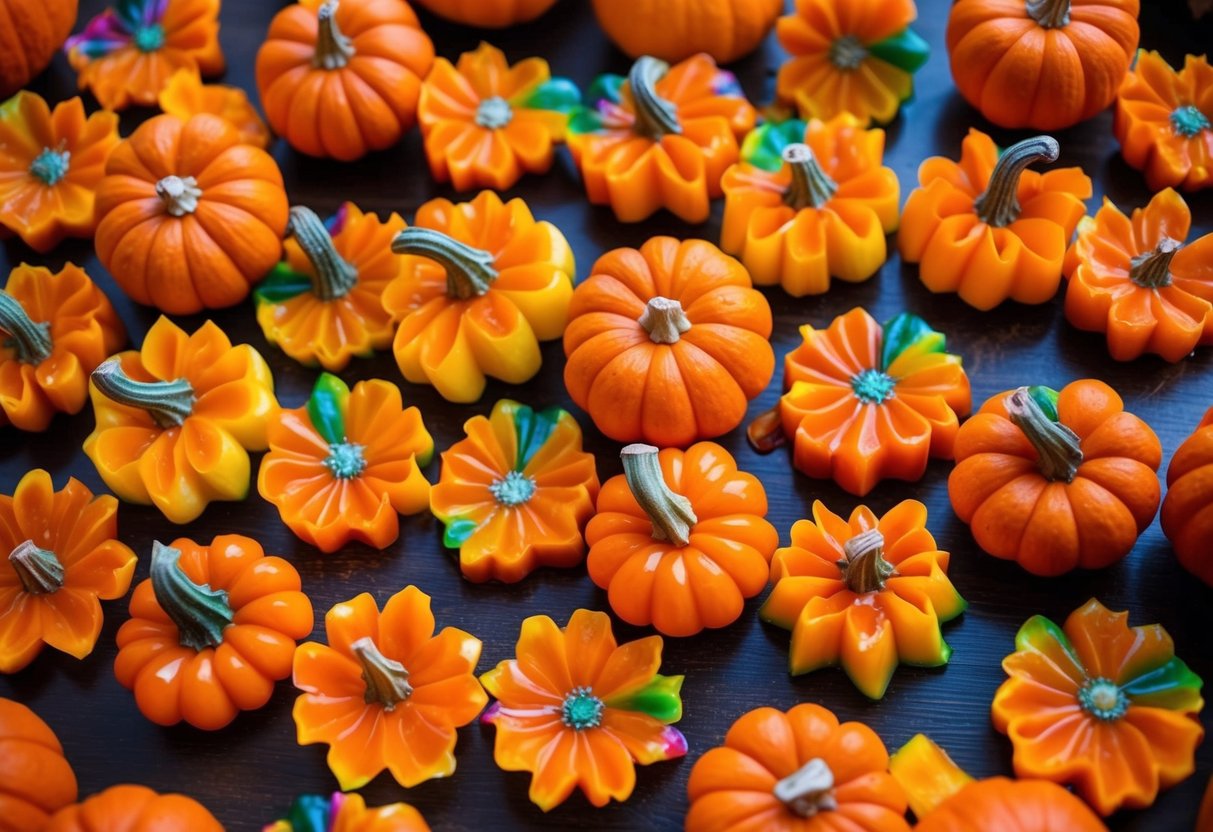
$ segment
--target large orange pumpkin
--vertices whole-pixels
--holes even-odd
[[[1092,117],[1112,103],[1139,41],[1139,0],[958,0],[951,8],[946,37],[953,78],[960,93],[990,121],[1002,127],[1053,130],[1068,127]]]
[[[243,143],[239,131],[220,117],[202,113],[186,121],[165,114],[147,121],[111,154],[95,200],[97,223],[95,242],[98,258],[132,300],[178,315],[234,305],[246,297],[252,284],[260,280],[278,263],[289,212],[281,174],[273,158],[259,148]]]
[[[6,99],[23,87],[47,66],[55,53],[71,32],[77,18],[77,0],[0,0],[0,100]]]
[[[773,26],[783,6],[782,0],[593,0],[593,6],[600,25],[613,43],[633,59],[646,54],[670,62],[680,61],[697,53],[706,52],[720,63],[732,62],[753,51]],[[464,0],[474,4],[487,0]]]
[[[0,832],[27,832],[44,828],[51,814],[75,801],[77,796],[77,782],[71,767],[64,758],[61,744],[51,729],[29,707],[12,700],[0,698]]]
[[[469,26],[488,28],[502,28],[533,20],[543,14],[555,4],[558,0],[417,0],[420,4],[435,14],[453,22]]]
[[[256,83],[269,125],[295,149],[309,155],[348,161],[394,145],[413,124],[422,81],[434,61],[433,44],[421,29],[413,9],[403,0],[301,0],[277,13],[256,58]]]

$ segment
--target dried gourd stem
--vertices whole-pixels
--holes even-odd
[[[682,333],[689,331],[692,325],[678,300],[657,296],[647,302],[645,309],[637,321],[655,344],[673,344],[679,341]]]
[[[810,818],[823,811],[835,810],[839,806],[833,793],[834,785],[834,775],[825,760],[814,757],[798,770],[778,781],[773,790],[774,796],[783,803],[789,811],[801,818]]]
[[[8,292],[0,290],[0,331],[8,333],[11,337],[10,344],[19,362],[30,364],[40,364],[52,355],[53,344],[50,334],[50,324],[46,322],[36,322],[32,320],[20,302]]]
[[[803,143],[794,143],[785,147],[782,153],[782,158],[789,168],[792,178],[783,196],[784,204],[798,211],[808,207],[821,208],[834,196],[838,189],[838,185],[822,168],[809,146]]]
[[[313,294],[320,299],[327,301],[344,297],[358,282],[358,270],[340,255],[326,226],[316,213],[304,206],[295,206],[290,209],[287,233],[292,235],[312,265],[314,273],[312,280]]]
[[[341,32],[336,21],[338,3],[334,0],[322,4],[317,11],[318,28],[316,45],[311,64],[318,69],[333,70],[345,67],[356,52],[351,40]]]
[[[634,132],[657,141],[667,134],[680,134],[682,129],[677,117],[677,109],[674,104],[657,94],[656,85],[669,70],[668,64],[650,56],[641,56],[632,66],[627,77],[635,112]]]
[[[193,176],[179,177],[175,175],[169,175],[159,180],[155,186],[155,192],[162,200],[169,215],[176,217],[182,217],[196,211],[202,192]]]
[[[746,429],[746,436],[752,448],[759,454],[767,454],[786,443],[787,438],[783,428],[781,404],[777,402],[773,407],[756,417]]]
[[[25,540],[10,552],[8,559],[25,592],[32,595],[41,595],[55,592],[63,586],[65,570],[53,551],[38,547],[32,540]]]
[[[212,590],[208,584],[199,584],[190,579],[180,565],[181,551],[155,541],[153,545],[150,569],[151,586],[157,602],[177,628],[181,645],[196,651],[219,646],[223,640],[223,631],[232,623],[234,615],[225,590]]]
[[[1026,387],[1020,387],[1006,398],[1006,406],[1010,420],[1021,430],[1038,453],[1038,469],[1045,478],[1051,481],[1072,482],[1083,459],[1079,436],[1067,426],[1052,420],[1032,397]]]
[[[685,496],[673,492],[666,483],[661,469],[657,447],[638,443],[628,445],[621,450],[621,457],[625,478],[632,494],[653,525],[652,538],[658,541],[668,541],[678,546],[685,546],[689,540],[690,530],[698,520],[689,501]]]
[[[857,594],[863,594],[882,591],[888,579],[896,574],[896,567],[883,557],[884,535],[877,529],[871,529],[848,540],[844,545],[844,557],[836,562],[843,575],[844,580],[849,590]]]
[[[409,672],[400,662],[384,656],[371,637],[363,637],[351,643],[350,648],[363,668],[362,677],[365,683],[364,701],[368,704],[379,704],[387,711],[392,711],[398,704],[411,696],[413,689],[408,680]]]
[[[171,381],[142,382],[133,380],[127,376],[117,358],[111,358],[99,365],[93,372],[91,378],[98,391],[116,403],[146,411],[161,429],[179,426],[192,414],[195,401],[192,385],[184,378]]]
[[[1026,10],[1028,14],[1037,24],[1046,29],[1066,27],[1070,22],[1071,0],[1026,0]]]
[[[391,249],[394,253],[425,257],[436,262],[445,269],[447,277],[447,293],[450,298],[465,300],[486,294],[498,275],[494,265],[495,259],[492,253],[456,240],[445,233],[427,228],[411,227],[403,230],[392,240]]]
[[[1009,147],[1001,154],[991,175],[985,192],[976,198],[974,205],[975,213],[982,222],[995,227],[1004,227],[1018,219],[1021,209],[1017,197],[1020,176],[1029,165],[1041,161],[1053,162],[1059,157],[1059,146],[1056,140],[1049,136],[1037,136],[1019,142]]]
[[[1131,261],[1130,278],[1135,284],[1143,288],[1162,288],[1170,285],[1172,281],[1170,266],[1172,259],[1183,247],[1183,243],[1168,236],[1163,235],[1153,250],[1133,257]]]

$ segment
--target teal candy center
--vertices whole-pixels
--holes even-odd
[[[504,127],[510,123],[513,117],[513,113],[509,103],[503,98],[499,96],[493,96],[482,101],[478,106],[475,117],[475,123],[484,128],[494,130]]]
[[[363,454],[363,446],[347,442],[330,444],[330,453],[324,462],[336,478],[343,479],[348,479],[358,476],[366,466],[366,461]]]
[[[576,687],[567,695],[562,706],[561,719],[563,724],[576,730],[582,730],[590,728],[597,728],[601,724],[604,707],[603,701],[592,694],[590,687]]]
[[[1170,119],[1174,132],[1179,135],[1190,138],[1210,128],[1210,122],[1203,112],[1193,105],[1186,105],[1178,108],[1172,112]]]
[[[891,396],[896,383],[895,379],[880,371],[873,369],[866,369],[852,378],[851,383],[855,395],[866,404],[881,404]]]
[[[512,507],[525,503],[534,495],[536,488],[534,480],[518,471],[510,471],[502,478],[497,480],[490,485],[490,491],[499,504]]]
[[[836,39],[831,43],[828,54],[828,58],[833,65],[839,69],[851,71],[859,68],[868,55],[868,50],[855,35],[846,35]]]
[[[47,147],[42,150],[30,165],[29,172],[48,186],[55,186],[68,172],[70,161],[70,152],[63,150],[54,149]]]
[[[1124,716],[1129,706],[1128,697],[1120,687],[1106,678],[1090,679],[1079,691],[1078,698],[1081,708],[1092,716],[1102,721],[1114,721]]]
[[[133,34],[133,43],[141,52],[153,52],[163,47],[165,42],[165,33],[163,27],[156,22],[147,26],[138,27]]]

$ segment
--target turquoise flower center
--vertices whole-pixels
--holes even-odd
[[[357,476],[367,467],[363,452],[363,446],[347,442],[330,444],[330,453],[324,462],[334,476],[340,479],[349,479]]]
[[[576,687],[567,695],[563,703],[561,713],[561,720],[563,724],[576,730],[581,730],[600,727],[604,705],[602,700],[592,694],[591,687]]]
[[[499,96],[493,96],[482,101],[478,106],[475,117],[475,123],[484,128],[493,130],[501,128],[509,124],[513,117],[512,109],[507,100]]]
[[[1085,712],[1102,721],[1114,721],[1124,716],[1128,709],[1129,703],[1128,697],[1120,687],[1107,678],[1094,678],[1085,683],[1078,693],[1079,704]]]
[[[46,147],[40,152],[30,165],[29,172],[48,186],[54,186],[65,176],[69,169],[70,161],[70,153],[64,150]]]
[[[1170,116],[1171,125],[1175,133],[1181,136],[1190,138],[1210,128],[1210,122],[1207,116],[1195,106],[1189,105],[1175,109]]]
[[[502,478],[497,480],[490,485],[490,491],[499,504],[511,507],[525,503],[534,495],[536,488],[534,480],[518,471],[510,471]]]
[[[165,42],[165,33],[163,27],[158,22],[149,25],[140,27],[135,30],[132,37],[134,45],[142,52],[151,52],[161,49]]]
[[[859,68],[868,55],[868,50],[855,35],[846,35],[836,39],[831,43],[828,53],[828,59],[836,68],[847,71],[853,71]]]
[[[866,404],[880,404],[889,399],[896,384],[895,379],[883,372],[873,369],[867,369],[852,377],[851,385],[856,396]]]

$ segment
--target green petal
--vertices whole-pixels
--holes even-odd
[[[495,407],[503,409],[514,424],[517,442],[517,457],[514,469],[521,472],[543,446],[551,435],[559,421],[565,418],[572,418],[569,414],[560,408],[552,407],[537,413],[530,407],[511,400],[503,400]]]
[[[280,262],[273,268],[269,274],[254,291],[253,296],[258,305],[268,303],[278,303],[312,290],[311,278],[293,270],[285,263]]]
[[[1180,658],[1172,657],[1168,662],[1124,684],[1122,688],[1135,705],[1164,708],[1177,711],[1198,710],[1201,704],[1200,690],[1204,682]]]
[[[902,313],[883,324],[883,341],[881,353],[881,371],[886,370],[900,354],[923,339],[933,339],[929,342],[921,345],[921,352],[944,352],[946,348],[946,339],[943,334],[935,331],[921,318],[911,313]]]
[[[612,74],[604,74],[596,77],[585,93],[584,102],[586,106],[591,108],[596,107],[599,101],[606,100],[616,104],[622,100],[621,89],[626,80],[623,76]]]
[[[344,417],[350,392],[349,388],[340,378],[328,373],[322,373],[315,384],[312,394],[307,403],[307,409],[314,428],[330,445],[344,442],[346,437]]]
[[[806,123],[797,119],[791,119],[781,122],[766,122],[749,133],[743,142],[740,155],[743,161],[765,170],[776,172],[782,169],[784,162],[782,156],[783,149],[791,144],[805,141]]]
[[[327,832],[330,827],[332,808],[329,798],[318,795],[301,795],[294,800],[286,819],[290,824],[292,832]]]
[[[519,108],[563,112],[568,112],[578,105],[580,98],[580,93],[573,81],[563,78],[552,78],[546,82],[540,85],[516,104]]]
[[[1015,643],[1017,651],[1030,651],[1035,652],[1046,651],[1054,645],[1060,646],[1063,651],[1073,658],[1074,663],[1081,668],[1083,664],[1076,654],[1068,637],[1058,625],[1050,619],[1042,615],[1034,615],[1025,622],[1016,634]]]
[[[682,717],[682,706],[680,691],[684,676],[664,676],[657,673],[652,680],[642,688],[620,697],[605,700],[606,706],[617,709],[642,712],[666,724],[676,722]]]
[[[444,546],[448,548],[460,548],[465,541],[475,532],[477,525],[474,521],[466,519],[456,519],[446,523],[443,539]]]
[[[909,73],[914,73],[924,65],[929,57],[929,44],[911,29],[907,28],[900,33],[868,47],[869,54]]]
[[[1055,422],[1059,421],[1059,417],[1057,409],[1058,392],[1048,387],[1042,386],[1030,386],[1028,389],[1028,394],[1037,404],[1051,421]]]

